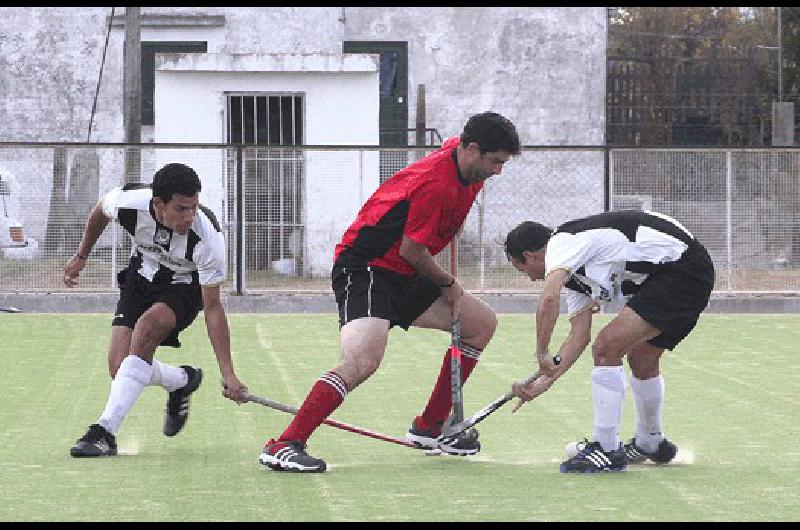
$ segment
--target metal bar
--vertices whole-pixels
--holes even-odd
[[[480,255],[479,257],[480,261],[479,265],[480,269],[479,274],[479,284],[481,289],[485,289],[485,262],[486,258],[485,253],[484,239],[485,231],[485,218],[486,188],[485,186],[481,189],[480,196],[480,200],[478,204],[479,208],[479,251]]]
[[[112,236],[111,259],[111,288],[112,290],[116,288],[116,272],[117,250],[118,240],[117,236],[119,228],[117,224],[112,227]]]
[[[728,291],[732,291],[732,263],[733,259],[732,252],[732,239],[733,235],[732,226],[732,154],[729,150],[726,154],[726,240],[727,262],[727,283]]]
[[[244,196],[243,192],[244,188],[243,177],[243,149],[241,145],[236,147],[237,164],[236,171],[236,195],[235,199],[236,217],[236,268],[235,289],[236,295],[242,295],[244,291],[244,216]]]
[[[611,195],[612,191],[611,184],[610,152],[611,151],[607,147],[604,151],[604,211],[607,212],[611,210]]]

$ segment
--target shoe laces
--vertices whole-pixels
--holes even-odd
[[[600,446],[599,442],[591,442],[587,439],[589,438],[585,438],[581,441],[577,444],[583,444],[583,448],[579,450],[576,456],[581,457],[585,457],[589,454],[591,454],[594,450],[598,448],[602,451],[602,446]]]
[[[98,440],[106,438],[106,432],[104,428],[98,424],[92,424],[89,429],[87,433],[80,439],[88,442],[94,442]]]

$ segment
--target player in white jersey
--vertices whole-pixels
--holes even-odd
[[[675,457],[678,448],[664,436],[662,425],[664,383],[658,362],[665,349],[671,350],[690,333],[708,302],[714,283],[714,267],[706,249],[677,221],[660,213],[637,211],[613,211],[567,222],[555,230],[529,220],[513,229],[506,238],[505,251],[513,266],[532,280],[545,279],[536,310],[536,351],[539,370],[545,375],[529,385],[514,384],[514,393],[525,402],[542,394],[571,367],[591,341],[591,317],[604,304],[623,305],[614,319],[600,331],[592,345],[593,360],[592,383],[594,402],[594,439],[585,443],[579,453],[561,464],[561,472],[623,471],[628,463],[639,463],[649,459],[657,463],[667,463]],[[631,371],[630,382],[636,406],[636,436],[623,446],[619,435],[626,384],[622,360],[626,353]],[[559,314],[562,287],[565,292],[570,331],[560,349],[561,363],[556,367],[549,352],[551,336]]]
[[[226,276],[226,256],[224,239],[213,214],[199,203],[200,181],[194,170],[184,164],[170,163],[156,172],[152,184],[131,184],[110,190],[90,213],[78,250],[64,268],[64,283],[69,287],[75,287],[92,249],[111,220],[116,220],[130,236],[133,243],[129,266],[118,274],[120,297],[113,322],[108,358],[109,373],[113,380],[106,406],[99,418],[69,451],[73,457],[113,456],[117,454],[116,435],[123,421],[147,385],[161,386],[169,393],[163,431],[166,436],[175,436],[187,422],[190,395],[200,386],[203,370],[188,365],[172,366],[153,359],[158,345],[181,347],[177,334],[192,323],[201,309],[204,313],[208,334],[225,386],[224,396],[241,403],[247,390],[235,374],[230,352],[230,339],[227,318],[221,302],[220,287]]]

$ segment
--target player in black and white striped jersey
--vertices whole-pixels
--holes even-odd
[[[667,463],[675,457],[678,448],[663,435],[662,420],[664,385],[659,362],[665,349],[671,350],[690,333],[708,302],[714,283],[714,266],[706,250],[679,221],[659,213],[639,211],[613,211],[567,222],[555,230],[531,221],[520,224],[507,235],[505,251],[513,266],[534,280],[544,279],[544,286],[537,302],[536,323],[538,370],[547,375],[528,385],[514,385],[514,393],[524,401],[532,399],[546,391],[569,369],[591,341],[591,316],[604,304],[624,305],[614,319],[600,331],[592,346],[595,367],[591,375],[595,414],[593,439],[578,454],[561,465],[561,472],[622,471],[629,461],[638,462],[648,459],[658,463]],[[630,380],[636,406],[637,423],[636,436],[623,446],[619,436],[626,385],[622,359],[627,353],[631,374]],[[562,287],[565,292],[570,331],[559,352],[562,360],[559,366],[553,365],[548,349],[553,329],[558,317]]]
[[[77,457],[111,456],[116,454],[116,433],[146,385],[162,386],[169,394],[164,426],[164,435],[173,436],[182,430],[188,416],[189,396],[200,386],[203,371],[191,366],[172,366],[153,359],[158,345],[181,347],[177,335],[192,323],[202,308],[209,336],[225,385],[224,396],[242,403],[247,390],[236,376],[230,353],[229,329],[225,312],[220,299],[220,286],[226,278],[226,256],[224,239],[213,213],[199,203],[200,181],[195,171],[183,164],[173,163],[166,165],[155,174],[152,184],[131,184],[110,190],[91,212],[78,250],[65,266],[64,283],[69,287],[75,287],[93,247],[111,220],[117,220],[130,236],[133,244],[129,265],[117,275],[120,297],[113,322],[109,353],[109,372],[113,380],[106,406],[99,419],[71,449],[71,455]]]

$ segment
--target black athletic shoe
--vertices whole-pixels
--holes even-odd
[[[562,463],[559,470],[563,473],[579,473],[612,472],[624,471],[627,465],[627,458],[621,443],[618,450],[605,452],[599,442],[594,441],[588,443],[577,455]]]
[[[326,471],[326,464],[324,460],[318,459],[311,456],[305,451],[306,445],[299,441],[289,441],[279,442],[270,439],[264,447],[259,457],[260,463],[271,469],[278,471],[283,471],[313,473],[320,473]]]
[[[183,387],[169,393],[167,404],[163,431],[166,436],[174,436],[180,432],[184,426],[188,418],[190,395],[197,390],[201,383],[203,374],[201,369],[185,365],[181,366],[187,373],[188,379],[187,384]]]
[[[481,444],[478,440],[479,434],[476,429],[472,428],[455,436],[441,436],[437,438],[438,444],[438,448],[443,452],[451,455],[462,456],[470,456],[478,454],[481,448]]]
[[[435,449],[439,449],[447,454],[461,456],[469,456],[477,454],[480,450],[481,446],[478,440],[479,435],[477,429],[470,429],[454,437],[450,436],[441,436],[441,424],[438,424],[434,427],[425,428],[422,424],[421,418],[417,417],[413,421],[411,426],[406,434],[406,439],[414,443],[418,448],[428,450]]]
[[[629,442],[624,445],[624,450],[628,459],[629,463],[636,464],[645,463],[648,459],[658,464],[665,464],[671,462],[675,457],[677,453],[677,446],[665,438],[659,444],[655,452],[649,453],[636,444],[635,438],[632,438]]]
[[[414,443],[416,447],[420,449],[429,450],[438,448],[438,443],[437,439],[441,431],[441,424],[431,427],[426,427],[420,417],[416,417],[412,422],[411,426],[405,436],[406,440]]]
[[[117,448],[115,436],[98,424],[92,424],[85,435],[77,441],[74,446],[70,449],[70,455],[74,457],[89,457],[112,456],[117,455]]]

